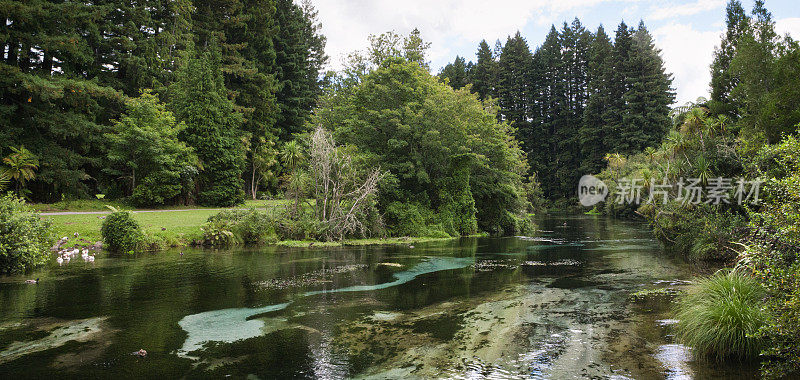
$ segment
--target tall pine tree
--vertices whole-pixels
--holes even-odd
[[[527,123],[527,109],[529,101],[528,86],[532,56],[527,43],[518,31],[513,37],[509,37],[503,49],[498,62],[498,97],[503,119],[513,124],[518,128],[524,128]]]
[[[604,129],[603,133],[604,143],[609,152],[626,154],[632,152],[633,148],[626,142],[622,140],[623,118],[626,108],[624,97],[628,89],[626,77],[632,44],[630,29],[623,21],[617,28],[610,63],[611,76],[609,86],[609,100],[602,114]]]
[[[660,56],[660,50],[655,47],[653,40],[644,23],[640,22],[638,28],[632,35],[630,53],[625,68],[626,91],[623,97],[625,104],[620,131],[621,144],[618,153],[628,154],[638,152],[649,146],[654,146],[658,144],[666,133],[671,124],[669,116],[670,106],[675,99],[671,89],[671,76],[666,74],[663,62]]]
[[[473,91],[478,94],[479,99],[483,100],[489,97],[496,97],[497,71],[497,63],[494,58],[493,53],[486,41],[482,40],[476,53],[477,59],[476,63],[471,71],[471,82],[473,85]]]
[[[244,167],[245,154],[240,127],[242,123],[241,113],[234,112],[234,103],[228,99],[217,53],[207,52],[196,58],[190,59],[178,74],[179,79],[171,88],[173,99],[171,106],[173,112],[179,121],[185,122],[186,128],[180,134],[181,139],[194,148],[203,168],[200,174],[200,191],[197,199],[200,204],[215,206],[231,206],[241,203],[244,199],[242,174]]]
[[[588,75],[589,79],[588,86],[588,98],[582,117],[582,124],[579,134],[580,145],[583,158],[581,173],[598,173],[605,167],[604,156],[608,151],[604,136],[605,126],[603,118],[604,109],[610,101],[610,86],[612,78],[611,57],[613,46],[610,39],[601,25],[596,32],[590,45]]]
[[[740,40],[749,27],[749,19],[739,0],[729,0],[726,9],[726,31],[719,45],[715,50],[714,57],[711,67],[711,101],[709,105],[713,113],[726,115],[735,119],[738,106],[732,103],[730,96],[731,91],[737,86],[738,79],[731,71],[730,66],[736,52]]]
[[[470,76],[469,67],[464,58],[457,55],[453,63],[447,64],[442,70],[439,75],[440,80],[448,79],[447,80],[450,86],[455,89],[463,88],[468,83]]]

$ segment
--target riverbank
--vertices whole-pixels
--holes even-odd
[[[210,217],[223,210],[256,208],[262,210],[268,210],[287,205],[287,200],[249,200],[242,206],[233,208],[173,207],[166,209],[138,209],[132,210],[133,217],[140,225],[146,234],[161,242],[160,248],[192,245],[192,242],[202,240],[202,227]],[[76,203],[61,202],[57,204],[37,204],[31,205],[41,213],[42,218],[51,221],[55,238],[68,237],[67,247],[74,244],[73,239],[76,235],[80,239],[93,243],[102,240],[101,227],[106,215],[111,212],[99,201],[81,201]],[[318,247],[359,246],[389,244],[417,244],[427,242],[452,240],[458,238],[424,237],[393,237],[391,238],[369,238],[327,242],[310,240],[282,240],[270,245],[289,247]],[[484,236],[486,234],[478,234],[471,237]],[[115,205],[113,201],[105,204]]]

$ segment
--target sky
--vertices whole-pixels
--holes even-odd
[[[434,74],[458,55],[474,61],[479,41],[485,38],[492,48],[498,38],[503,44],[508,36],[520,31],[532,50],[541,44],[551,25],[561,28],[562,24],[578,17],[586,28],[594,32],[601,23],[611,37],[620,21],[634,27],[642,20],[653,35],[657,45],[661,50],[667,71],[674,75],[673,85],[677,94],[676,104],[684,104],[701,96],[708,97],[710,76],[709,68],[714,51],[725,28],[725,8],[727,0],[473,0],[312,0],[318,11],[323,33],[327,38],[326,52],[330,57],[329,68],[336,70],[342,68],[342,60],[347,53],[366,48],[369,34],[378,34],[391,30],[405,35],[416,26],[424,39],[432,43],[428,56]],[[789,33],[796,39],[800,39],[800,5],[797,0],[766,0],[766,8],[772,12],[779,34]],[[754,0],[741,0],[748,13],[752,8]]]

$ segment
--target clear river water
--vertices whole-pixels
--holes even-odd
[[[452,241],[411,245],[326,248],[245,248],[222,250],[173,250],[152,254],[110,257],[101,253],[93,264],[79,259],[62,266],[55,264],[26,276],[0,277],[0,378],[336,378],[395,379],[399,378],[532,379],[749,379],[756,374],[753,364],[717,364],[693,360],[689,349],[675,342],[671,334],[670,303],[673,294],[685,288],[697,271],[691,264],[665,254],[644,224],[586,216],[551,216],[538,220],[539,231],[531,237],[468,238]],[[39,277],[39,284],[25,284],[25,279]],[[633,296],[649,289],[651,296]],[[143,348],[147,356],[133,355]]]

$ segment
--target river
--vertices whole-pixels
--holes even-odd
[[[55,263],[32,274],[0,278],[0,378],[77,377],[160,378],[368,378],[561,379],[565,378],[668,379],[751,378],[756,372],[751,364],[721,364],[693,361],[690,350],[672,340],[669,309],[672,296],[686,287],[696,271],[691,264],[665,254],[644,224],[588,216],[552,216],[538,220],[539,231],[532,237],[472,238],[426,244],[391,246],[324,248],[245,248],[226,250],[177,250],[123,257],[100,255],[93,264],[79,259],[61,267]],[[39,284],[25,284],[25,279],[39,277]],[[143,348],[147,356],[132,355]]]

